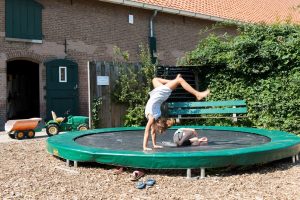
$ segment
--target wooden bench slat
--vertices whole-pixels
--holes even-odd
[[[191,108],[200,107],[217,106],[246,106],[246,101],[242,100],[233,100],[231,101],[220,101],[202,102],[169,102],[168,104],[168,108],[170,109],[178,107],[183,108]]]
[[[169,113],[170,116],[187,115],[205,114],[230,114],[237,113],[235,114],[242,113],[247,113],[247,108],[245,107],[241,107],[239,108],[219,108],[201,109],[193,109],[195,108],[187,109],[170,109],[168,113]]]

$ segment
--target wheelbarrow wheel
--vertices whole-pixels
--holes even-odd
[[[49,136],[57,135],[59,133],[59,129],[58,125],[55,124],[51,124],[46,127],[46,132],[48,135]]]
[[[35,137],[35,131],[33,130],[29,130],[27,133],[27,137],[30,139]]]
[[[25,132],[21,131],[16,131],[15,134],[15,138],[19,140],[21,140],[25,138]]]
[[[14,132],[9,132],[8,135],[11,139],[15,139],[15,135]]]
[[[82,131],[88,130],[88,125],[86,124],[82,124],[78,126],[77,129],[77,130]]]

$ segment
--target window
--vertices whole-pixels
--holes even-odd
[[[42,9],[43,9],[42,5],[38,3],[33,0],[5,0],[5,24],[6,38],[10,38],[30,40],[42,40]]]
[[[60,66],[59,69],[59,82],[67,82],[67,67]]]

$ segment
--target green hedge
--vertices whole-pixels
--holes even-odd
[[[211,35],[205,39],[200,41],[196,49],[186,54],[182,61],[181,65],[193,65],[197,66],[204,83],[203,87],[209,87],[213,93],[207,100],[219,100],[246,99],[249,110],[247,119],[241,121],[240,125],[265,128],[270,129],[278,129],[295,133],[300,135],[300,29],[299,25],[283,24],[268,25],[262,24],[248,24],[246,25],[238,25],[238,34],[234,36],[225,35],[221,36]],[[207,125],[214,125],[219,124],[226,125],[229,121],[211,119],[203,122]]]

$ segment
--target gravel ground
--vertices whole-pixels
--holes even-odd
[[[300,163],[292,164],[290,158],[267,164],[241,168],[229,169],[221,169],[207,170],[208,178],[200,179],[186,179],[186,170],[145,170],[146,175],[140,180],[145,180],[150,177],[156,179],[157,183],[152,187],[141,190],[135,189],[135,183],[129,180],[131,174],[134,169],[126,169],[122,174],[116,175],[112,173],[115,168],[108,166],[92,163],[80,163],[80,167],[76,168],[72,167],[67,167],[65,161],[48,154],[46,151],[46,137],[41,136],[31,140],[15,141],[17,140],[8,140],[4,143],[0,141],[0,199],[95,199],[131,199],[135,200],[142,199],[180,199],[184,200],[191,199],[199,200],[208,199],[246,199],[263,200],[267,199],[300,200]],[[199,171],[193,170],[193,176],[199,175]]]

